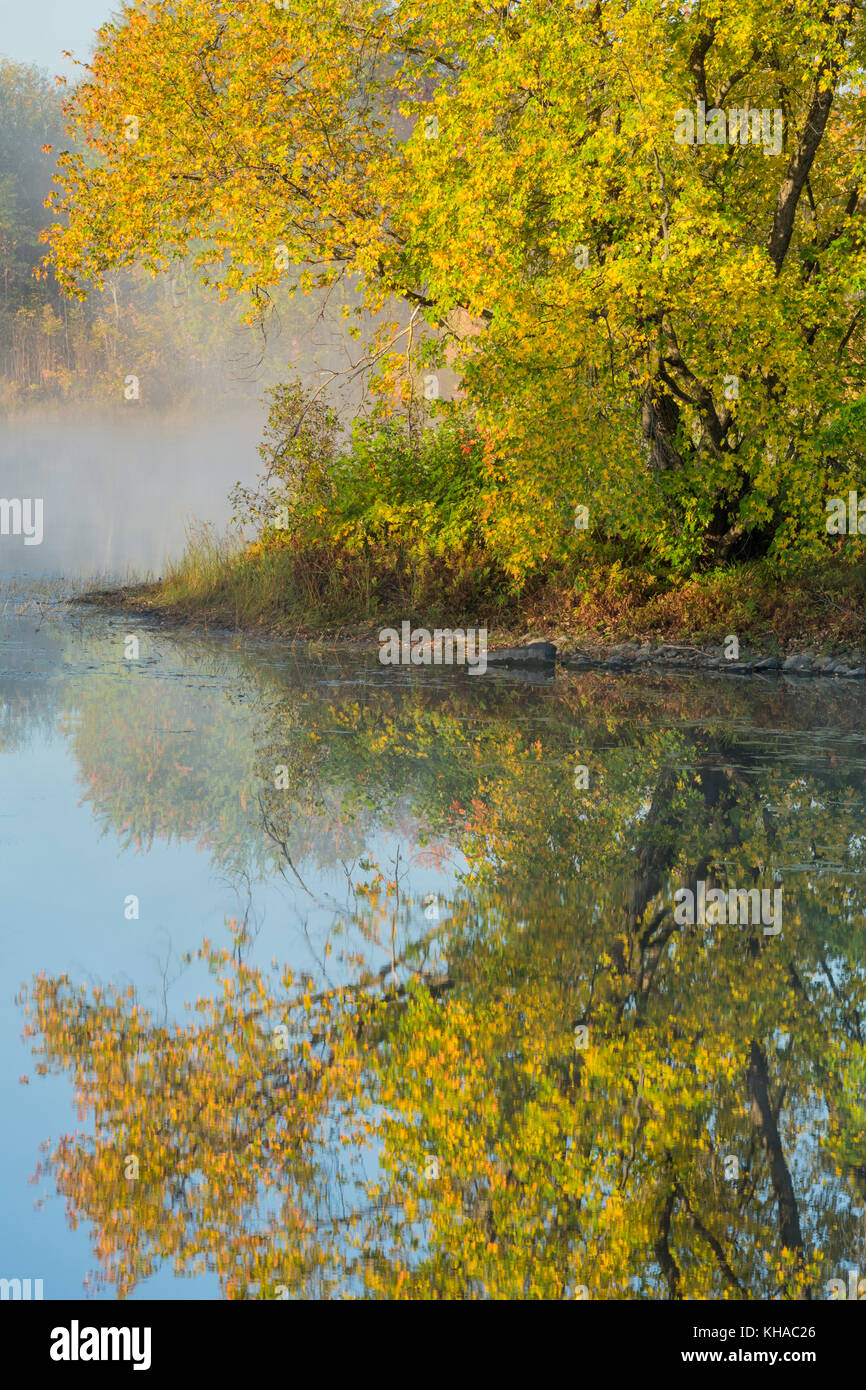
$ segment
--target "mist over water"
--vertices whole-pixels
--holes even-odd
[[[192,519],[224,529],[232,513],[228,495],[236,482],[253,483],[259,470],[256,449],[262,431],[263,409],[254,403],[223,414],[203,411],[184,416],[148,417],[131,409],[129,417],[98,420],[28,416],[5,421],[0,430],[0,499],[43,499],[43,543],[26,545],[24,535],[0,535],[0,578],[61,576],[70,580],[158,577],[167,558],[183,550],[186,529]]]

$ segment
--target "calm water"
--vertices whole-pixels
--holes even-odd
[[[866,713],[859,685],[783,680],[578,674],[549,681],[387,669],[370,660],[163,633],[89,611],[12,602],[0,622],[0,865],[3,934],[3,1277],[43,1278],[45,1297],[284,1297],[350,1294],[625,1298],[828,1297],[828,1281],[866,1273],[866,971]],[[138,659],[128,659],[127,635],[139,637]]]

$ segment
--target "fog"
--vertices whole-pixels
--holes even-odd
[[[69,416],[19,416],[0,422],[0,499],[42,499],[44,532],[41,544],[28,544],[24,534],[0,534],[0,578],[7,580],[14,575],[57,576],[74,579],[158,577],[167,558],[183,550],[186,528],[192,519],[225,528],[230,516],[229,492],[238,480],[251,486],[261,469],[256,451],[265,414],[262,406],[253,404],[223,413],[192,413],[183,417],[155,418],[131,406],[129,415],[98,420]]]

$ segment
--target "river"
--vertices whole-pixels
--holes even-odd
[[[65,586],[7,573],[0,629],[0,866],[3,933],[3,1278],[41,1280],[45,1298],[170,1298],[439,1295],[607,1298],[840,1297],[866,1268],[866,1065],[862,1032],[866,994],[866,712],[857,682],[715,675],[559,673],[553,678],[380,667],[376,659],[225,635],[195,635],[61,601]]]

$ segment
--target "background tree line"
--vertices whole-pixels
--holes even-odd
[[[101,292],[93,289],[80,301],[64,295],[52,273],[39,279],[34,273],[45,251],[39,237],[49,218],[44,202],[51,191],[57,147],[64,145],[63,95],[49,75],[37,67],[0,58],[0,409],[17,409],[28,403],[65,402],[124,404],[125,377],[133,373],[139,378],[142,404],[160,407],[219,398],[254,398],[279,375],[279,354],[272,354],[263,364],[262,339],[238,327],[235,316],[205,292],[183,260],[169,274],[153,277],[142,269],[109,275]],[[300,300],[291,307],[278,297],[284,352],[292,352],[309,371],[329,360],[328,331],[315,331],[321,303]]]

